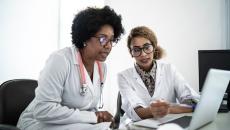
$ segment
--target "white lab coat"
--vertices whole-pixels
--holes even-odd
[[[38,82],[38,86],[35,92],[36,95],[34,100],[30,104],[24,111],[21,115],[17,125],[21,130],[90,130],[88,129],[100,130],[107,129],[110,123],[108,122],[96,124],[97,122],[97,118],[95,112],[97,109],[97,105],[100,99],[100,78],[96,62],[94,66],[93,80],[93,84],[85,68],[84,69],[86,76],[86,83],[88,84],[88,88],[85,96],[80,95],[79,91],[81,87],[80,81],[79,64],[76,59],[76,55],[78,50],[73,47],[68,47],[54,53],[48,59],[44,68],[41,72]],[[101,63],[102,69],[104,73],[104,80],[106,76],[106,67],[104,63]]]
[[[134,67],[128,69],[118,74],[119,91],[120,91],[122,98],[122,108],[125,112],[128,117],[135,121],[141,120],[141,119],[136,113],[134,110],[135,107],[140,106],[145,107],[149,106],[152,101],[159,99],[163,99],[169,102],[174,103],[183,101],[186,98],[191,98],[196,100],[199,99],[199,95],[192,89],[184,79],[181,74],[177,72],[175,68],[170,64],[166,62],[161,60],[156,61],[157,65],[156,76],[155,91],[153,96],[151,97],[144,83]]]

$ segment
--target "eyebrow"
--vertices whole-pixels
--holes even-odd
[[[109,37],[107,34],[98,34],[98,36],[104,36]],[[114,34],[113,36],[112,34],[110,38],[114,38]]]
[[[130,46],[133,48],[141,48],[143,46]]]
[[[133,48],[142,48],[146,45],[152,45],[152,44],[147,42],[142,46],[130,46]]]

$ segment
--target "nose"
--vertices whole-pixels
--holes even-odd
[[[111,51],[112,45],[112,41],[108,41],[104,46],[106,49],[110,49]]]

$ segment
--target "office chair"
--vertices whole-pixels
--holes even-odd
[[[121,107],[122,103],[122,98],[120,92],[118,92],[117,103],[117,108],[116,113],[114,117],[114,127],[115,129],[119,128],[120,122],[120,117],[124,115],[125,111],[124,113],[124,109],[123,111]]]
[[[8,80],[1,84],[0,89],[0,130],[19,130],[17,127],[13,128],[13,126],[16,126],[18,120],[20,115],[22,112],[29,104],[33,99],[35,95],[35,89],[37,86],[38,85],[36,80],[28,79],[14,79],[12,80]]]

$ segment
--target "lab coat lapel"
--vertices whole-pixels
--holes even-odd
[[[161,61],[156,60],[157,67],[156,74],[155,88],[157,88],[158,87],[160,83],[162,78],[161,67],[159,62]]]
[[[100,77],[99,72],[98,65],[95,61],[94,67],[93,78],[93,85],[97,87],[101,87],[99,86],[100,84]]]
[[[90,90],[93,97],[95,96],[94,93],[94,87],[93,82],[92,82],[90,77],[86,69],[85,70],[85,66],[84,69],[86,76],[86,82],[89,88],[89,92]],[[94,78],[93,80],[95,80]],[[94,75],[94,74],[93,73],[93,75]]]
[[[94,98],[95,94],[94,96],[93,84],[87,71],[84,65],[83,64],[83,69],[85,73],[86,78],[86,82],[88,89],[87,87],[88,91],[92,91],[87,93],[91,93]],[[79,64],[76,58],[77,53],[79,50],[73,46],[72,45],[72,50],[73,60],[74,64],[79,65]],[[94,72],[95,70],[95,63],[94,65]]]
[[[98,67],[96,63],[94,65],[93,80],[92,82],[90,78],[90,77],[87,73],[87,79],[86,81],[89,86],[89,90],[93,97],[92,102],[91,106],[92,104],[92,106],[96,106],[99,100],[100,92],[100,88],[99,90],[100,86],[99,87],[100,83],[100,78],[98,70]]]
[[[145,85],[141,78],[137,72],[134,66],[133,71],[133,76],[139,85],[145,89],[146,89]]]
[[[98,94],[97,94],[99,91],[100,90],[96,88],[101,87],[99,86],[100,84],[100,78],[98,70],[98,67],[95,61],[94,65],[93,80],[92,82],[90,78],[90,77],[86,70],[87,69],[83,69],[87,72],[85,72],[86,74],[86,82],[89,86],[89,88],[91,92],[93,95],[94,98],[96,96],[97,98]]]

